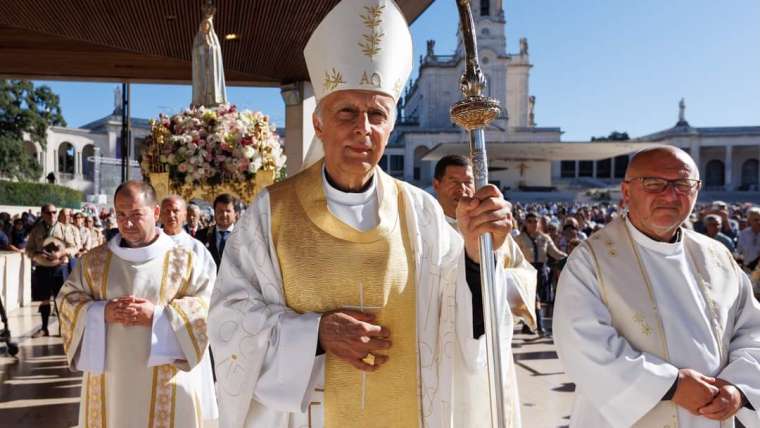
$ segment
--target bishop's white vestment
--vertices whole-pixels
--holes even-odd
[[[397,426],[452,427],[454,415],[452,401],[456,387],[476,402],[487,402],[487,389],[475,391],[454,381],[468,382],[485,364],[484,338],[473,339],[472,296],[465,279],[465,259],[461,238],[446,222],[439,205],[431,196],[376,169],[368,197],[335,196],[322,175],[322,161],[298,174],[261,192],[242,217],[228,241],[212,300],[209,331],[216,362],[221,426],[227,428],[284,427]],[[390,360],[376,372],[365,375],[329,354],[316,356],[320,312],[347,307],[376,313],[381,325],[390,326],[392,346],[388,351]],[[506,366],[511,358],[512,321],[505,290],[501,287],[498,314],[503,333],[500,343]],[[503,264],[497,264],[497,283],[506,283]],[[456,426],[482,426],[465,420]],[[505,384],[505,395],[509,401],[511,387]],[[515,426],[510,412],[509,426]],[[374,204],[376,211],[364,209]]]
[[[695,415],[663,398],[676,381],[679,369],[690,368],[709,376],[723,379],[737,386],[755,409],[760,409],[760,306],[753,296],[750,282],[721,243],[698,233],[681,228],[677,242],[669,243],[654,241],[636,229],[623,215],[574,250],[560,278],[553,322],[554,335],[559,355],[569,376],[576,384],[576,397],[570,424],[574,427],[659,427],[704,428],[733,427],[733,418],[722,423]],[[743,407],[738,416],[748,427],[758,426],[758,414]]]
[[[120,235],[84,255],[60,291],[56,301],[60,310],[63,342],[68,362],[73,368],[84,371],[83,377],[80,410],[80,427],[159,427],[182,428],[203,426],[200,402],[199,381],[190,370],[200,362],[207,347],[206,323],[211,287],[214,280],[215,265],[203,265],[190,250],[176,245],[168,236],[161,232],[156,240],[148,246],[137,248],[120,247]],[[105,305],[108,300],[129,295],[146,299],[155,304],[152,326],[127,326],[117,323],[105,324]]]

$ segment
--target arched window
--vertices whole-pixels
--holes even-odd
[[[741,175],[741,186],[742,190],[758,190],[759,179],[760,169],[760,162],[756,159],[748,159],[742,164]]]
[[[716,159],[708,161],[705,168],[705,187],[720,187],[724,186],[725,182],[725,166],[723,162]]]
[[[481,11],[480,15],[483,16],[490,16],[490,0],[481,0]]]
[[[76,155],[74,147],[71,143],[65,142],[58,146],[58,171],[61,177],[65,177],[64,173],[72,176],[68,178],[73,178],[75,171],[75,163]]]
[[[94,180],[94,162],[93,158],[95,153],[93,144],[88,144],[83,148],[82,153],[82,169],[84,177],[88,180]]]

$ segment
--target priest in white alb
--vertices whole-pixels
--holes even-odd
[[[681,226],[694,207],[701,185],[698,168],[686,152],[671,145],[644,149],[632,158],[622,185],[622,193],[627,212],[593,235],[572,253],[560,278],[554,314],[553,327],[559,356],[569,376],[576,384],[576,396],[570,427],[626,427],[715,428],[734,427],[735,415],[748,427],[760,426],[756,409],[760,409],[760,306],[753,296],[749,279],[720,242]]]
[[[82,258],[58,294],[57,301],[61,314],[63,344],[68,362],[73,368],[83,371],[79,424],[83,427],[157,427],[184,428],[203,427],[199,383],[191,370],[200,362],[207,347],[206,321],[211,288],[215,270],[213,264],[204,264],[188,249],[175,245],[174,241],[156,227],[160,209],[153,188],[147,183],[132,181],[120,185],[115,192],[114,201],[119,233],[107,243],[93,249]]]
[[[243,215],[227,243],[211,304],[209,330],[216,363],[221,426],[226,428],[349,427],[480,427],[489,420],[488,410],[458,415],[452,400],[456,392],[464,403],[488,403],[488,389],[473,387],[473,376],[484,375],[485,350],[481,312],[475,311],[472,289],[479,287],[478,236],[485,231],[493,234],[496,253],[483,256],[502,258],[501,247],[511,229],[510,208],[493,185],[461,199],[456,214],[462,236],[449,226],[437,201],[420,189],[389,177],[378,166],[396,119],[395,105],[412,68],[412,43],[407,23],[397,5],[389,0],[342,0],[324,19],[307,42],[305,56],[318,105],[313,118],[316,136],[305,170],[262,191]],[[504,333],[498,342],[507,368],[510,351],[512,320],[504,287],[499,287],[497,318]],[[503,390],[509,409],[507,427],[519,424],[512,411],[518,405],[506,383]],[[504,265],[497,263],[496,284],[506,284]]]
[[[213,273],[209,275],[210,285],[209,295],[211,294],[216,274],[216,265],[210,252],[201,242],[188,234],[184,227],[188,210],[185,200],[177,195],[171,195],[161,200],[161,209],[159,218],[163,232],[173,240],[175,244],[191,250],[200,265],[214,268]],[[200,393],[200,401],[202,414],[205,426],[215,426],[219,416],[209,350],[206,349],[201,362],[191,372],[196,376]]]

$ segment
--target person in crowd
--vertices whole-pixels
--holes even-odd
[[[201,211],[199,206],[191,203],[187,205],[187,215],[186,213],[187,222],[184,227],[185,231],[192,237],[198,239],[198,233],[203,227],[201,223]]]
[[[722,243],[733,254],[735,250],[733,240],[721,232],[722,228],[722,218],[718,215],[714,214],[706,215],[703,221],[705,226],[705,235],[706,235]]]
[[[29,235],[25,252],[31,259],[33,264],[32,279],[32,301],[40,302],[39,311],[42,321],[41,328],[33,334],[33,337],[49,336],[48,324],[51,311],[51,298],[55,298],[69,272],[69,260],[77,255],[79,249],[78,242],[73,229],[58,221],[59,216],[55,205],[47,204],[41,207],[42,220],[33,227]]]
[[[545,335],[545,327],[543,326],[542,305],[553,303],[554,299],[551,283],[550,269],[549,265],[550,259],[559,260],[566,258],[567,254],[558,249],[550,237],[540,231],[538,226],[539,216],[534,212],[529,212],[525,217],[521,234],[515,239],[522,253],[531,265],[536,269],[537,281],[536,318],[537,318],[536,333],[540,335]]]
[[[13,227],[11,231],[11,235],[9,237],[11,245],[18,249],[23,250],[26,248],[27,238],[28,240],[29,229],[26,228],[25,223],[23,217],[20,217],[13,220]]]
[[[228,238],[233,231],[238,217],[235,198],[231,194],[223,193],[216,197],[213,204],[215,224],[199,231],[195,238],[201,241],[210,252],[217,267],[219,267]]]
[[[564,252],[566,252],[568,248],[568,244],[571,240],[576,239],[584,240],[588,237],[586,233],[580,230],[580,227],[578,221],[575,217],[568,217],[563,221],[562,236],[559,248]]]
[[[757,268],[760,257],[760,208],[754,207],[747,211],[747,221],[749,226],[742,230],[739,235],[737,249],[737,254],[744,268],[751,272]]]

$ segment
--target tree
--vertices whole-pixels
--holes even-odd
[[[610,136],[604,137],[605,136],[599,137],[592,137],[590,141],[620,141],[631,140],[627,132],[622,132],[614,131],[608,135]]]
[[[40,177],[42,170],[35,157],[24,150],[24,140],[39,144],[44,150],[46,146],[47,128],[55,125],[66,126],[59,104],[59,97],[46,85],[35,87],[31,81],[23,80],[0,80],[0,176],[13,179],[26,180],[36,180]]]

